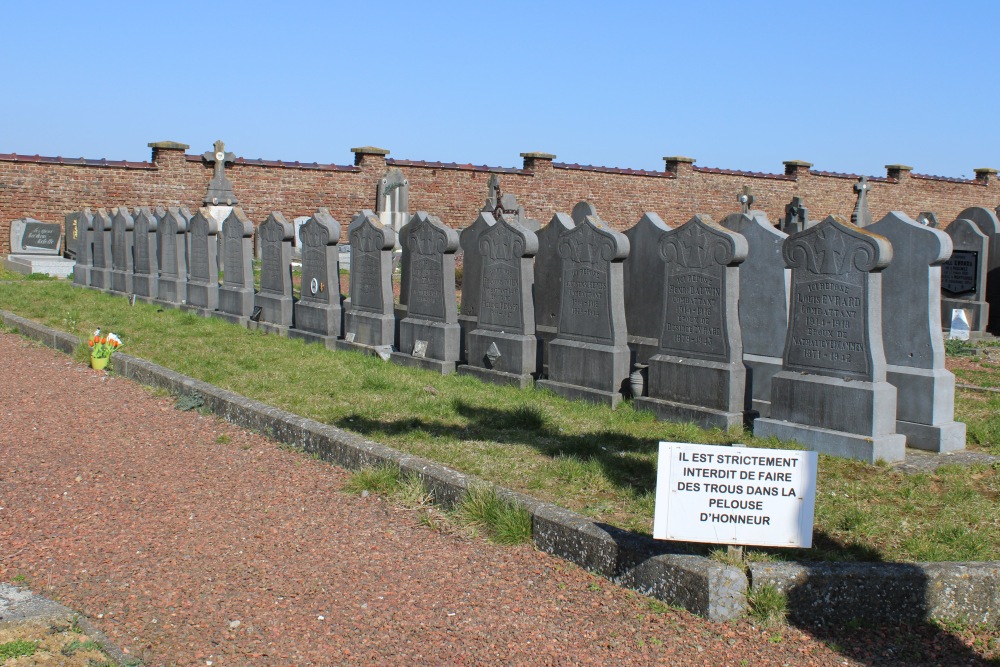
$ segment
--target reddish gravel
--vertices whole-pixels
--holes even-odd
[[[375,496],[362,498],[338,491],[348,474],[339,468],[280,448],[266,439],[211,417],[175,410],[169,398],[157,397],[134,383],[88,369],[65,356],[4,333],[0,339],[8,353],[0,361],[0,581],[24,574],[32,588],[85,614],[116,643],[152,665],[745,665],[987,664],[958,637],[927,626],[881,630],[846,630],[823,637],[796,628],[758,629],[748,622],[712,623],[681,611],[651,612],[648,600],[527,546],[508,548],[420,527],[412,513]]]

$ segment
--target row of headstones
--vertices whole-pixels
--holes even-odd
[[[905,433],[913,446],[942,451],[964,447],[964,425],[953,422],[954,379],[943,367],[943,344],[935,306],[941,265],[950,253],[950,238],[894,212],[873,227],[901,246],[917,245],[892,266],[889,242],[833,217],[788,239],[757,212],[728,216],[721,227],[699,216],[673,230],[652,213],[623,235],[612,230],[583,202],[570,217],[560,213],[537,234],[523,225],[516,213],[483,213],[460,236],[433,216],[418,212],[400,232],[403,249],[402,306],[394,314],[391,290],[393,232],[366,210],[350,224],[351,286],[341,327],[339,298],[330,298],[331,285],[338,285],[336,245],[340,227],[323,209],[304,225],[302,296],[292,313],[289,251],[292,227],[275,213],[259,228],[263,252],[261,292],[254,294],[250,261],[253,226],[237,207],[221,225],[227,270],[221,287],[214,272],[215,222],[204,209],[192,216],[182,209],[148,210],[81,213],[82,229],[93,235],[89,280],[85,284],[181,304],[181,287],[151,290],[150,280],[182,281],[181,257],[188,257],[187,306],[241,320],[255,319],[337,347],[391,348],[395,361],[450,372],[464,358],[460,371],[525,387],[544,366],[546,378],[537,383],[565,395],[616,404],[626,391],[633,359],[649,367],[646,396],[636,396],[636,405],[664,417],[724,428],[748,422],[757,410],[770,416],[756,421],[755,430],[797,439],[822,451],[872,460],[902,458]],[[454,255],[460,245],[466,250],[461,318],[456,309]],[[881,299],[880,280],[887,264],[905,277]],[[882,350],[882,304],[886,312],[886,351]],[[887,383],[886,355],[897,378]],[[791,270],[791,283],[778,254]]]

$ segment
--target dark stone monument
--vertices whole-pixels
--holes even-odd
[[[213,176],[203,201],[207,205],[217,205],[234,206],[239,203],[233,191],[232,183],[229,178],[225,176],[225,165],[234,161],[236,157],[233,153],[225,151],[225,145],[221,140],[217,140],[214,145],[214,151],[208,151],[201,156],[206,163],[214,164]]]
[[[534,333],[535,319],[532,299],[533,267],[532,258],[539,248],[535,234],[519,224],[513,216],[502,215],[499,219],[480,233],[478,246],[474,251],[480,258],[480,287],[476,291],[476,323],[468,338],[468,365],[459,367],[459,373],[472,374],[486,381],[525,388],[531,385],[537,362],[537,340]],[[466,250],[466,261],[473,250]]]
[[[537,233],[538,247],[534,264],[534,280],[533,293],[536,325],[535,329],[538,342],[538,368],[543,376],[548,374],[548,345],[556,337],[561,309],[561,288],[563,259],[559,254],[559,243],[562,235],[576,226],[571,216],[561,213],[556,213],[548,224]]]
[[[257,326],[265,331],[286,335],[293,322],[293,307],[291,261],[291,246],[294,235],[294,228],[280,212],[272,212],[259,227],[262,254],[260,288],[253,299],[254,306],[261,309]]]
[[[372,211],[364,210],[354,217],[348,228],[348,236],[351,247],[350,284],[350,298],[344,302],[344,325],[345,341],[338,342],[338,347],[361,346],[365,348],[391,347],[394,341],[395,325],[393,310],[392,275],[392,253],[396,245],[394,231],[389,227],[382,224]]]
[[[219,307],[219,291],[217,249],[218,223],[204,206],[198,210],[190,221],[188,246],[189,250],[189,278],[187,288],[189,306],[204,315],[213,314]]]
[[[803,198],[798,196],[794,196],[790,203],[785,206],[785,215],[782,221],[780,231],[787,235],[793,234],[807,229],[812,226],[808,218],[808,209],[805,207]]]
[[[503,193],[500,186],[500,178],[498,174],[491,174],[488,184],[488,195],[481,212],[489,213],[493,216],[494,220],[498,220],[500,216],[506,216],[513,222],[518,224],[533,232],[537,232],[541,227],[539,222],[528,217],[523,206],[519,204],[515,195],[508,193]]]
[[[854,186],[857,196],[857,200],[856,205],[851,217],[851,222],[860,228],[864,228],[872,224],[872,216],[868,202],[868,194],[871,188],[866,176],[861,176],[858,181]]]
[[[596,215],[588,215],[571,230],[560,236],[557,250],[562,261],[562,270],[560,314],[557,335],[548,345],[548,379],[537,381],[537,385],[569,398],[578,398],[614,407],[623,399],[630,371],[630,352],[628,348],[624,301],[623,261],[629,254],[629,240],[625,235],[614,231]]]
[[[939,228],[939,222],[937,214],[934,212],[921,212],[917,217],[917,222],[926,226],[934,228]]]
[[[886,381],[886,366],[882,340],[881,272],[892,259],[892,247],[885,238],[868,232],[840,218],[830,216],[813,228],[788,237],[783,246],[783,259],[792,270],[790,315],[782,369],[772,380],[771,413],[754,424],[755,435],[795,441],[822,453],[874,463],[880,459],[890,463],[904,459],[905,436],[896,432],[896,388]]]
[[[468,338],[478,321],[478,310],[482,277],[483,256],[480,252],[480,238],[482,234],[496,224],[496,220],[490,212],[480,212],[475,221],[460,232],[459,236],[463,257],[462,264],[461,311],[458,317],[461,333],[460,361],[467,361],[466,351],[468,347]]]
[[[289,336],[323,344],[330,349],[334,349],[342,328],[342,315],[339,270],[339,257],[338,244],[341,234],[341,227],[326,208],[321,208],[301,226],[300,233],[302,256],[302,272],[300,298],[294,305],[294,328],[289,330]]]
[[[695,423],[704,428],[739,428],[748,424],[756,414],[748,410],[747,373],[743,360],[738,306],[740,294],[740,265],[747,256],[747,242],[741,235],[725,229],[706,216],[695,216],[685,224],[664,234],[658,245],[666,269],[665,288],[661,293],[663,318],[658,353],[649,360],[649,396],[634,398],[635,409],[652,411],[660,419]]]
[[[906,436],[906,446],[937,452],[957,451],[965,448],[966,424],[954,421],[955,377],[945,366],[945,352],[941,325],[941,266],[952,253],[951,238],[943,232],[913,221],[902,212],[894,211],[870,227],[868,231],[886,237],[892,245],[894,259],[882,272],[882,318],[884,347],[887,366],[887,380],[897,388],[896,431]]]
[[[623,233],[629,238],[630,252],[623,264],[624,286],[624,304],[627,326],[629,347],[632,353],[632,363],[644,366],[659,350],[659,339],[663,324],[663,305],[664,281],[666,276],[664,260],[659,250],[659,243],[664,234],[672,229],[655,213],[648,212],[632,227]]]
[[[20,218],[11,222],[10,248],[13,255],[37,255],[60,256],[62,247],[62,226],[57,223],[47,223],[31,218]]]
[[[747,214],[731,214],[722,221],[723,227],[744,237],[747,244],[747,257],[739,267],[739,319],[742,338],[743,358],[752,392],[752,409],[766,417],[770,411],[771,379],[781,369],[788,319],[788,305],[790,281],[790,271],[784,267],[782,259],[782,245],[788,235],[774,227],[762,211],[752,211]]]
[[[222,251],[225,255],[223,280],[219,290],[219,299],[218,314],[228,321],[247,326],[254,309],[254,279],[252,267],[252,261],[254,226],[239,207],[235,207],[222,225]]]
[[[987,271],[985,293],[985,301],[990,304],[986,329],[989,334],[1000,335],[1000,222],[993,210],[982,207],[970,207],[958,214],[957,218],[969,220],[975,224],[988,239],[988,246]]]
[[[149,300],[158,297],[158,258],[159,254],[157,240],[158,219],[154,216],[152,210],[146,206],[135,209],[133,239],[134,243],[133,290],[136,296]]]
[[[75,259],[78,257],[78,244],[81,233],[79,229],[79,211],[72,211],[64,215],[64,230],[65,240],[63,244],[64,253],[67,257]]]
[[[158,219],[157,234],[159,254],[159,277],[157,285],[157,299],[168,304],[181,304],[187,302],[187,273],[188,269],[186,239],[191,214],[186,208],[170,207],[166,209],[158,206],[156,213]]]
[[[941,327],[946,330],[950,329],[954,309],[965,310],[970,329],[970,339],[980,339],[985,336],[991,308],[986,298],[987,275],[990,251],[988,238],[973,221],[960,217],[943,231],[952,239],[953,250],[951,257],[941,266]]]
[[[134,219],[126,206],[120,206],[112,209],[111,248],[111,254],[112,264],[110,274],[110,291],[122,294],[131,294],[133,290],[134,248]]]
[[[95,213],[93,219],[93,264],[90,277],[90,285],[95,288],[107,291],[111,284],[110,276],[111,262],[111,219],[105,209],[99,208]]]
[[[403,252],[412,254],[407,265],[408,277],[407,313],[399,325],[399,352],[392,352],[392,360],[403,365],[416,366],[446,374],[454,373],[459,356],[461,331],[458,323],[455,287],[455,254],[459,245],[458,234],[435,217],[419,210],[406,226],[406,245]]]
[[[75,223],[75,228],[77,232],[76,247],[76,265],[74,266],[73,283],[79,286],[90,286],[90,275],[93,265],[93,230],[94,218],[89,208],[85,208],[76,214]]]

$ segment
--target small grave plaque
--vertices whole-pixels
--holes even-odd
[[[958,297],[977,292],[977,279],[979,260],[979,254],[974,251],[958,250],[953,252],[951,259],[942,266],[941,285],[943,292],[950,296]]]
[[[970,326],[965,309],[952,309],[951,318],[951,326],[949,332],[949,339],[970,340]]]
[[[419,358],[423,358],[426,357],[427,350],[428,346],[428,342],[424,340],[415,340],[413,347],[412,356]]]
[[[62,238],[62,226],[57,223],[46,223],[30,218],[24,218],[12,221],[11,226],[11,254],[27,254],[56,255],[60,254]]]

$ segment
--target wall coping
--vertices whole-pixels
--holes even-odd
[[[519,168],[495,167],[484,165],[479,165],[454,163],[434,162],[402,159],[386,158],[386,164],[390,166],[403,167],[472,171],[476,172],[501,173],[528,175],[533,175],[532,171]]]
[[[189,150],[190,145],[182,143],[170,141],[162,141],[160,142],[153,142],[146,144],[150,148],[164,150]]]
[[[358,173],[362,170],[355,166],[317,163],[285,162],[281,160],[270,160],[258,159],[236,158],[230,163],[235,165],[293,169],[305,170],[336,171],[345,172]],[[203,159],[201,155],[195,155],[187,154],[185,157],[186,161],[202,163]]]
[[[114,161],[103,158],[99,159],[53,157],[36,155],[32,156],[25,156],[14,153],[0,154],[0,161],[7,162],[19,162],[39,164],[55,164],[73,166],[102,167],[118,168],[140,170],[158,170],[157,165],[148,162]]]

